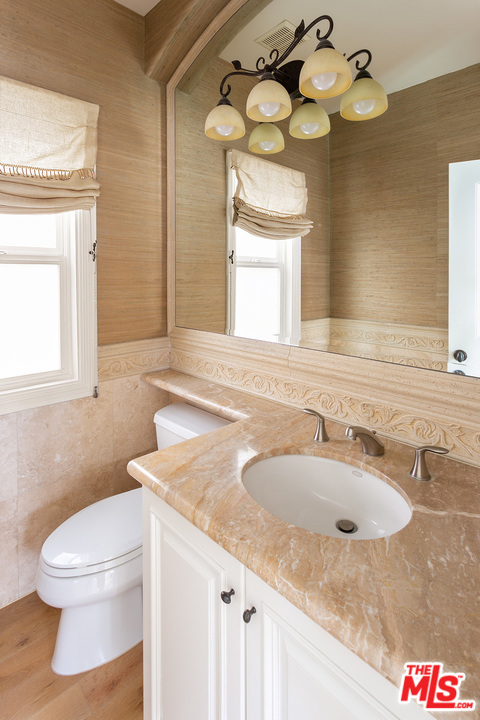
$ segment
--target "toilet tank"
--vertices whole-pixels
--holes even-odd
[[[157,445],[159,450],[183,441],[206,433],[229,424],[230,421],[198,408],[187,404],[178,402],[167,406],[159,410],[155,415],[154,420],[156,427]]]

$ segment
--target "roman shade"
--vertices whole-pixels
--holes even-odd
[[[99,192],[99,185],[95,178],[97,142],[97,125],[99,106],[0,76],[0,213],[54,213],[80,209],[91,209]]]
[[[233,200],[234,208],[233,224],[253,234],[264,238],[276,240],[306,236],[314,224],[306,218],[307,192],[305,174],[292,169],[236,150],[231,151],[232,166],[235,171],[237,182]]]

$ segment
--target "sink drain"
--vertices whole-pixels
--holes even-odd
[[[342,519],[336,522],[336,528],[340,531],[346,534],[352,534],[358,531],[358,527],[353,521],[346,519]]]

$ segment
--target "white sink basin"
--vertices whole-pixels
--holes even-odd
[[[363,540],[385,537],[394,534],[407,525],[411,518],[412,512],[407,502],[398,492],[385,482],[368,472],[343,462],[317,456],[297,455],[280,455],[257,461],[243,472],[243,482],[248,492],[259,505],[280,519],[304,529],[332,537]]]

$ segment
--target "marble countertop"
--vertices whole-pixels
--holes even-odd
[[[129,462],[129,472],[330,633],[398,687],[405,662],[443,661],[445,670],[467,674],[461,688],[461,698],[480,700],[480,492],[480,469],[439,456],[428,455],[428,466],[433,479],[425,483],[409,477],[414,455],[414,448],[383,438],[385,455],[376,458],[363,455],[360,444],[345,438],[345,425],[326,420],[330,441],[322,445],[312,440],[317,421],[302,410],[170,370],[145,375],[143,379],[191,403],[236,422],[213,432]],[[249,495],[241,482],[242,468],[256,457],[266,457],[282,453],[318,455],[348,462],[365,469],[396,487],[408,499],[413,511],[411,522],[402,530],[388,538],[372,540],[339,539],[316,534],[285,523],[264,510]]]

